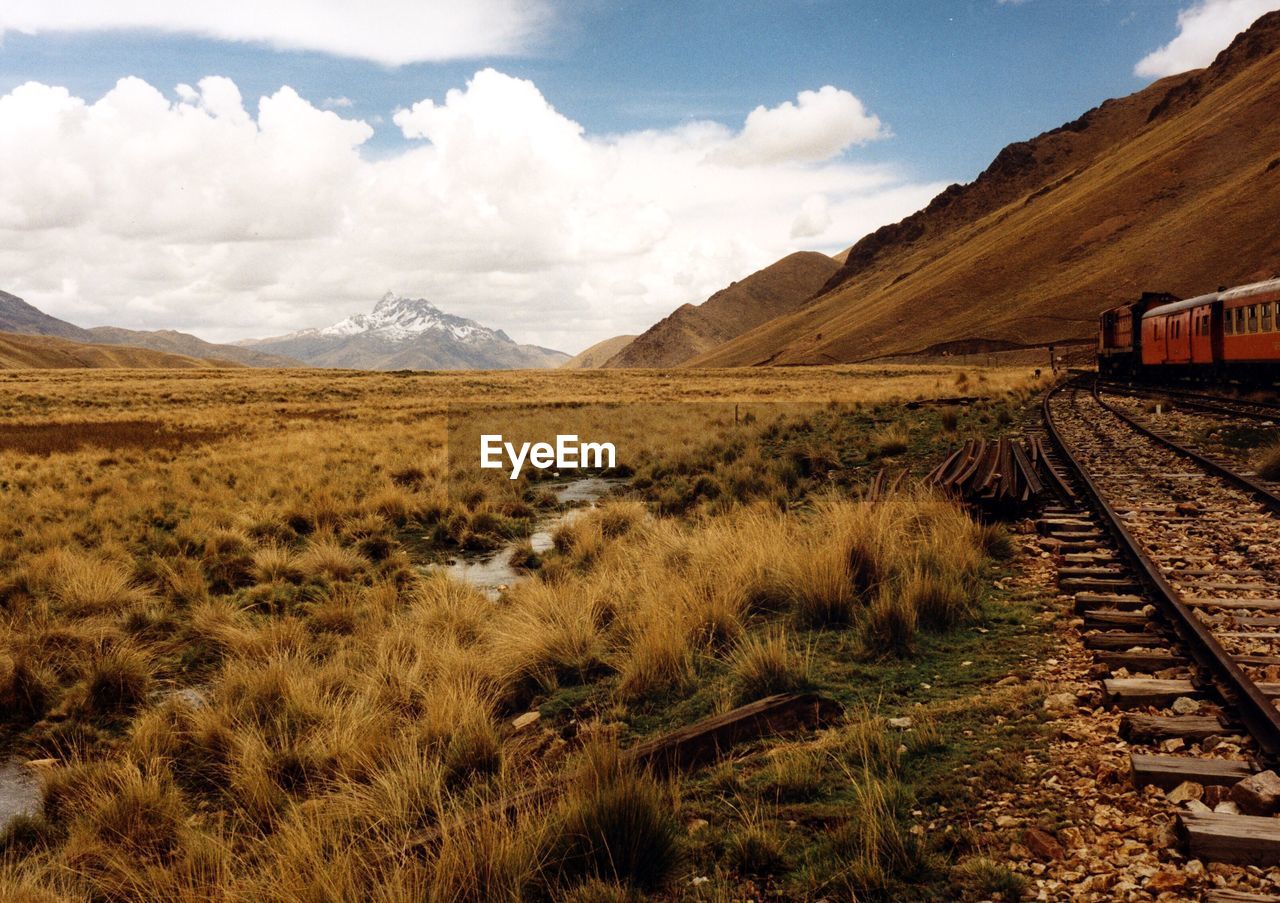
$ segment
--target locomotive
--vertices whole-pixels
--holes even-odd
[[[1259,380],[1273,380],[1280,375],[1280,279],[1275,279],[1218,291],[1183,300],[1164,293],[1144,293],[1137,302],[1103,311],[1100,318],[1098,357],[1100,374],[1132,378],[1157,377]]]

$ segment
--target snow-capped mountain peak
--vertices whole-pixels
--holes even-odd
[[[328,327],[309,329],[283,336],[245,341],[246,346],[288,355],[315,366],[384,370],[477,369],[514,369],[555,367],[569,358],[564,353],[536,346],[517,344],[501,330],[488,328],[473,320],[443,312],[424,299],[405,298],[388,291],[369,313],[356,314]]]
[[[426,300],[400,297],[389,291],[379,300],[370,313],[354,315],[328,327],[318,330],[319,335],[331,337],[347,337],[362,334],[370,334],[397,341],[428,333],[447,333],[457,340],[470,341],[495,338],[504,341],[511,341],[501,331],[487,328],[473,320],[444,313]]]

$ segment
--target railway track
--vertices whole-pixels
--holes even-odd
[[[1058,541],[1060,589],[1072,595],[1101,673],[1105,701],[1126,711],[1120,734],[1130,743],[1134,783],[1160,786],[1182,805],[1177,826],[1190,857],[1271,868],[1280,861],[1280,780],[1269,770],[1280,761],[1280,496],[1274,488],[1181,444],[1099,397],[1092,385],[1073,380],[1047,395],[1042,410],[1049,441],[1044,461],[1065,502],[1046,510],[1038,528]],[[1214,896],[1208,900],[1280,900],[1276,897]]]
[[[1280,423],[1280,403],[1232,397],[1184,389],[1178,387],[1134,385],[1110,380],[1099,380],[1097,384],[1101,390],[1138,397],[1167,400],[1186,410],[1263,422]]]

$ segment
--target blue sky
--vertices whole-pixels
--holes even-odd
[[[0,93],[30,79],[65,86],[86,99],[102,95],[123,75],[137,75],[163,89],[209,75],[228,75],[249,98],[289,85],[314,102],[345,96],[354,102],[347,114],[385,117],[370,149],[402,143],[390,112],[425,97],[439,97],[485,65],[535,82],[556,108],[595,134],[669,127],[690,119],[716,119],[732,126],[757,105],[771,106],[827,83],[852,91],[892,128],[894,139],[858,150],[859,159],[902,161],[920,178],[969,181],[1004,145],[1066,122],[1105,99],[1130,93],[1152,80],[1134,75],[1135,62],[1176,36],[1180,0],[1026,0],[1020,3],[973,0],[838,3],[834,0],[698,0],[689,3],[583,2],[563,4],[550,32],[525,53],[394,67],[318,53],[142,32],[26,35],[9,32],[0,48]]]
[[[923,206],[949,182],[973,180],[1002,147],[1075,118],[1104,99],[1133,92],[1157,77],[1206,64],[1237,33],[1280,0],[994,0],[609,2],[602,0],[365,0],[358,10],[340,0],[223,0],[216,6],[177,5],[168,0],[6,0],[0,8],[0,287],[76,324],[183,329],[217,341],[267,335],[331,323],[369,307],[387,290],[432,301],[527,341],[574,351],[610,335],[636,331],[795,250],[835,251]]]

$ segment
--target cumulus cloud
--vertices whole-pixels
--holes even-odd
[[[2,286],[54,314],[82,324],[186,329],[216,341],[327,324],[368,306],[388,288],[430,298],[444,308],[506,330],[520,340],[573,350],[612,334],[644,328],[683,302],[695,301],[804,244],[833,250],[923,205],[942,185],[910,182],[891,167],[836,161],[800,163],[831,151],[763,155],[749,167],[727,157],[759,135],[751,117],[738,133],[712,121],[605,137],[593,136],[554,108],[532,83],[487,68],[442,99],[421,101],[394,114],[406,143],[398,152],[361,155],[372,130],[367,122],[315,106],[286,86],[248,106],[233,81],[216,77],[178,88],[173,101],[140,79],[127,78],[92,103],[58,87],[29,82],[0,97],[0,270],[10,282]]]
[[[1172,41],[1142,58],[1135,66],[1134,73],[1143,77],[1158,78],[1209,65],[1218,52],[1226,47],[1237,34],[1246,29],[1264,13],[1280,8],[1280,0],[1203,0],[1178,13],[1178,34]]]
[[[794,238],[807,238],[821,234],[830,227],[832,220],[829,203],[824,195],[812,195],[805,199],[793,223],[790,234]]]
[[[0,36],[10,30],[28,34],[142,29],[232,41],[264,43],[280,49],[317,51],[344,57],[365,59],[388,65],[521,53],[540,38],[553,17],[548,0],[365,0],[354,15],[352,4],[334,0],[276,0],[266,4],[252,0],[223,0],[219,4],[173,2],[169,0],[58,0],[6,0],[0,7]]]
[[[827,85],[816,91],[801,91],[795,103],[788,101],[772,108],[758,107],[751,112],[740,135],[717,151],[717,159],[738,165],[768,164],[789,161],[825,161],[837,156],[850,147],[889,136],[879,118],[867,112],[861,100],[850,92]]]

